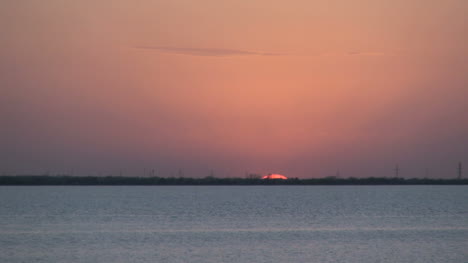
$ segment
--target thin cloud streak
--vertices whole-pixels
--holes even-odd
[[[388,55],[382,52],[378,52],[364,51],[351,51],[347,53],[347,55],[356,56],[383,56]]]
[[[249,51],[233,49],[206,48],[194,48],[172,47],[145,46],[138,46],[134,48],[140,49],[155,50],[164,53],[169,53],[182,55],[199,56],[221,57],[234,56],[278,56],[283,55],[278,53]]]
[[[136,46],[135,49],[152,50],[157,51],[163,53],[175,54],[180,55],[197,56],[212,57],[222,57],[245,56],[307,56],[311,56],[306,54],[289,54],[266,52],[253,51],[233,49],[209,48],[194,48],[178,47],[156,46]],[[336,53],[323,53],[312,55],[313,56],[385,56],[390,55],[382,52],[364,51],[348,51],[350,52]]]
[[[326,57],[341,57],[352,56],[361,57],[359,56],[366,57],[380,57],[393,56],[397,54],[393,53],[389,53],[369,51],[350,51],[346,52],[330,52],[318,54],[313,55],[319,57],[321,56]]]

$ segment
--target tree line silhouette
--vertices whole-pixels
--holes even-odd
[[[409,178],[392,177],[342,178],[335,177],[311,178],[306,179],[292,178],[286,180],[276,179],[277,180],[260,179],[252,176],[245,178],[222,178],[211,176],[201,178],[181,177],[140,177],[118,176],[79,176],[57,175],[22,175],[8,176],[4,175],[0,177],[0,185],[468,185],[468,178],[456,179]]]

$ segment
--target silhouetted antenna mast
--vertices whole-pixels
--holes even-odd
[[[462,175],[462,164],[463,163],[459,162],[458,167],[458,179],[461,179]]]
[[[395,176],[398,177],[399,177],[399,173],[400,169],[398,163],[395,167]]]

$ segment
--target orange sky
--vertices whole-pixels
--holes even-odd
[[[392,167],[398,162],[404,176],[434,176],[448,177],[456,175],[456,164],[460,161],[468,162],[468,123],[466,99],[468,95],[468,21],[466,17],[468,2],[464,0],[360,0],[348,1],[328,0],[308,1],[224,0],[151,0],[130,1],[118,0],[69,1],[57,0],[9,0],[0,2],[0,23],[2,30],[0,41],[0,143],[0,173],[74,172],[80,174],[116,173],[121,170],[128,175],[141,175],[143,170],[156,169],[162,177],[182,169],[187,176],[205,176],[213,169],[218,176],[244,176],[244,172],[279,173],[292,177],[319,177],[335,174],[338,169],[342,176],[392,176]]]

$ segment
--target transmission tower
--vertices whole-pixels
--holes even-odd
[[[400,169],[398,163],[395,167],[394,172],[395,170],[395,176],[398,177],[399,177],[399,173]]]
[[[458,167],[458,179],[461,179],[462,175],[462,164],[463,163],[459,162]]]

